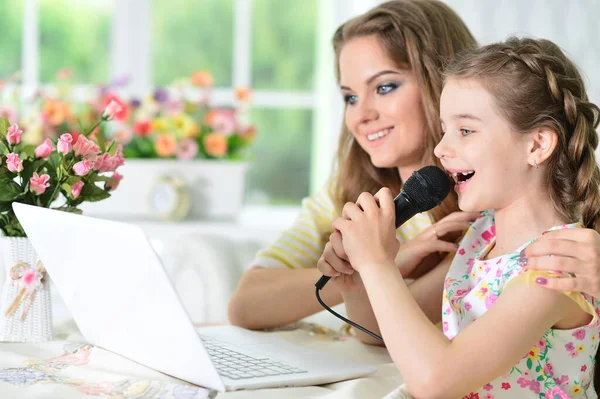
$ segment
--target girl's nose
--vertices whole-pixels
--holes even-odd
[[[450,142],[449,135],[443,135],[441,140],[436,146],[434,150],[435,156],[440,159],[447,158],[451,158],[455,156],[455,151]]]

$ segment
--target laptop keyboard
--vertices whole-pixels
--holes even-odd
[[[261,356],[255,357],[249,356],[234,350],[223,343],[206,337],[200,336],[208,353],[219,374],[225,377],[237,380],[251,378],[294,374],[305,373],[306,371],[282,362]]]

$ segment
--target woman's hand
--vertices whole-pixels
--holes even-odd
[[[554,230],[545,234],[525,249],[521,255],[520,263],[527,269],[558,271],[570,273],[570,277],[543,278],[536,280],[539,284],[551,289],[582,292],[600,299],[600,234],[593,229],[573,228],[567,229]]]
[[[456,251],[458,246],[454,244],[460,237],[462,237],[471,224],[481,214],[478,212],[455,212],[446,216],[421,233],[413,239],[402,245],[396,258],[396,262],[403,277],[409,277],[417,278],[421,275],[425,274],[438,264],[444,257],[443,253],[452,252]]]
[[[353,292],[360,292],[364,291],[364,286],[359,274],[352,267],[348,262],[348,258],[344,250],[342,242],[342,237],[340,232],[336,230],[330,235],[329,240],[325,247],[323,254],[318,260],[317,267],[323,275],[332,277],[331,283],[337,286],[342,294]]]
[[[394,265],[394,259],[398,251],[399,244],[396,238],[394,221],[395,217],[395,210],[392,193],[388,188],[383,188],[374,196],[369,193],[362,193],[356,203],[347,203],[343,209],[343,216],[334,220],[333,225],[334,229],[340,231],[343,242],[343,248],[351,267],[360,272],[363,267],[371,267],[384,263]]]

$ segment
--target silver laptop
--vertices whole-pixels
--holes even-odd
[[[141,228],[130,224],[93,218],[27,205],[15,203],[13,209],[85,338],[89,343],[113,352],[156,370],[188,382],[220,391],[274,387],[316,385],[359,377],[377,371],[375,366],[357,363],[326,353],[309,350],[264,333],[254,332],[231,326],[195,328],[188,317],[159,259]]]

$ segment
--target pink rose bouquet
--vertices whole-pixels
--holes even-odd
[[[75,132],[62,134],[57,139],[47,138],[37,146],[31,145],[22,140],[23,131],[16,123],[12,123],[6,118],[0,116],[0,228],[5,236],[24,237],[24,232],[12,209],[12,203],[17,202],[75,213],[82,213],[78,207],[84,201],[94,202],[109,198],[112,190],[116,189],[122,177],[116,170],[125,163],[121,145],[115,141],[105,142],[99,126],[106,121],[119,117],[124,110],[118,101],[110,101],[104,109],[98,122],[86,133],[80,134]]]

